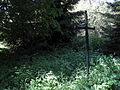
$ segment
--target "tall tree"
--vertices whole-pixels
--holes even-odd
[[[28,47],[28,48],[42,43],[42,46],[44,43],[44,46],[47,42],[51,43],[55,42],[56,44],[56,41],[67,40],[66,38],[70,39],[71,36],[75,34],[72,29],[71,31],[70,27],[72,19],[71,15],[69,11],[70,10],[74,7],[72,6],[78,2],[78,0],[2,0],[0,3],[0,17],[1,33],[0,38],[3,40],[7,41],[10,45],[15,46],[19,46]]]
[[[120,55],[120,1],[117,1],[114,3],[110,5],[113,7],[113,12],[112,16],[114,20],[114,27],[112,29],[111,33],[109,34],[110,38],[110,41],[108,42],[110,42],[108,46],[108,50],[110,50],[112,52],[117,53],[115,54]]]

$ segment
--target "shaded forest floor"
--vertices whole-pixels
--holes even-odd
[[[91,55],[90,66],[91,64],[89,77],[88,79],[85,70],[85,52],[83,51],[77,51],[73,49],[67,48],[58,48],[51,52],[42,52],[35,56],[33,56],[33,61],[31,62],[28,58],[24,58],[24,56],[9,53],[8,49],[2,47],[0,53],[0,90],[120,90],[120,58],[116,57],[115,59],[112,55],[107,56],[97,52],[92,52],[91,50]]]

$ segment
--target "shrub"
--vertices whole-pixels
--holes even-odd
[[[95,51],[100,51],[105,48],[106,48],[106,43],[108,40],[108,38],[101,37],[95,36],[90,36],[89,38],[90,50]],[[78,51],[79,50],[85,50],[86,48],[86,46],[85,37],[76,37],[72,39],[70,47],[74,48],[73,49]]]
[[[73,49],[77,51],[80,50],[84,50],[85,48],[85,38],[83,37],[74,37],[71,41],[71,45],[70,45]]]
[[[107,38],[95,36],[91,36],[90,39],[90,49],[93,50],[97,50],[98,51],[104,49],[107,41],[109,39]]]
[[[2,65],[2,71],[10,70],[10,71],[4,74],[4,79],[2,79],[2,74],[0,77],[1,81],[0,84],[1,90],[3,89],[8,90],[14,90],[12,89],[19,90],[21,89],[26,90],[39,90],[37,89],[44,90],[67,90],[65,89],[72,90],[102,90],[106,90],[110,89],[117,90],[120,88],[120,74],[119,76],[120,70],[120,58],[115,58],[112,56],[107,56],[100,54],[96,52],[90,52],[92,53],[90,61],[90,72],[89,77],[88,79],[86,74],[85,67],[85,59],[84,52],[77,52],[73,50],[61,50],[61,52],[59,51],[55,53],[50,53],[46,55],[42,56],[37,56],[32,58],[34,59],[32,63],[29,63],[27,62],[18,66],[16,66],[13,68],[4,69],[5,66],[7,67],[6,63],[5,65]]]

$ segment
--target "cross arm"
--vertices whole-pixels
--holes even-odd
[[[93,26],[86,26],[88,27],[84,26],[82,26],[78,25],[73,28],[78,29],[91,29],[95,30],[95,27]]]

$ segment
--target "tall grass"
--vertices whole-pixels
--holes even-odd
[[[87,76],[85,70],[85,65],[84,52],[78,51],[80,52],[77,52],[73,50],[68,50],[64,49],[64,50],[57,51],[53,53],[48,54],[45,56],[37,56],[32,59],[35,60],[31,63],[25,62],[26,63],[21,63],[19,66],[17,65],[13,67],[5,69],[5,65],[2,65],[1,69],[4,73],[4,77],[3,79],[1,74],[1,80],[0,84],[1,90],[3,89],[8,90],[107,90],[109,89],[114,90],[118,90],[120,87],[120,60],[119,58],[115,58],[111,56],[106,56],[98,53],[92,52],[91,60],[90,65],[91,63],[89,79]],[[7,71],[8,69],[9,71],[8,73]]]
[[[18,55],[14,54],[10,54],[10,53],[4,50],[4,53],[0,51],[0,90],[119,90],[120,88],[120,58],[118,57],[114,57],[111,55],[107,56],[100,53],[93,51],[97,49],[100,45],[101,47],[101,42],[105,42],[97,39],[91,44],[95,45],[91,52],[90,67],[90,72],[89,77],[87,77],[85,63],[85,53],[84,49],[85,47],[83,43],[85,39],[81,38],[83,40],[76,38],[74,42],[72,42],[70,46],[73,48],[56,48],[54,51],[50,52],[42,52],[42,54],[39,54],[33,57],[33,62],[28,61],[30,60],[23,59],[23,56]],[[98,41],[98,45],[93,44]]]

